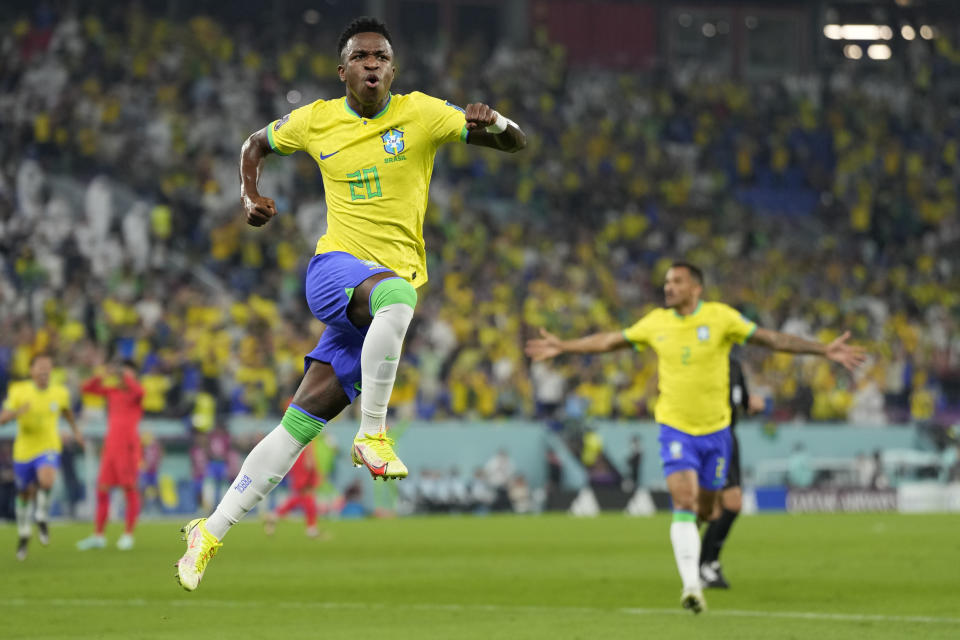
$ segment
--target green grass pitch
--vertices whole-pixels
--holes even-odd
[[[960,638],[960,517],[953,515],[860,514],[856,515],[765,515],[740,518],[723,559],[733,590],[707,593],[709,610],[698,617],[679,608],[680,588],[668,536],[669,517],[631,518],[616,514],[582,520],[560,514],[535,517],[424,517],[323,523],[334,536],[329,542],[306,539],[301,522],[282,522],[275,537],[267,539],[257,521],[243,522],[230,533],[197,592],[187,594],[175,583],[173,563],[183,551],[176,522],[148,522],[139,527],[135,551],[74,551],[74,542],[90,532],[88,524],[53,525],[51,546],[42,549],[34,539],[27,562],[15,561],[15,528],[0,529],[0,638],[61,639],[351,638],[444,639],[783,638],[807,639]],[[111,544],[116,540],[120,524],[107,529]]]

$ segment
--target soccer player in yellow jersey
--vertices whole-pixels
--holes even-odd
[[[31,379],[11,385],[0,414],[0,425],[16,418],[18,427],[13,450],[15,480],[18,492],[15,508],[18,536],[17,558],[22,561],[26,558],[31,529],[30,505],[34,505],[33,520],[37,522],[39,539],[42,545],[49,544],[48,515],[50,492],[55,481],[62,446],[58,430],[58,420],[61,415],[67,420],[78,443],[82,446],[83,439],[71,408],[69,394],[65,387],[49,383],[53,362],[47,355],[38,355],[33,359],[30,369]]]
[[[729,352],[734,344],[746,342],[783,352],[820,355],[851,370],[863,363],[865,356],[862,348],[847,344],[849,332],[826,344],[761,328],[724,303],[700,301],[704,276],[696,266],[678,261],[668,270],[664,287],[666,307],[654,310],[625,330],[593,334],[579,339],[563,340],[541,328],[541,338],[528,341],[525,352],[537,362],[566,353],[599,353],[630,347],[651,347],[658,356],[659,396],[655,410],[655,419],[660,429],[661,456],[674,511],[670,535],[683,587],[681,601],[683,607],[698,613],[705,608],[699,573],[700,541],[696,522],[697,514],[704,520],[710,519],[719,492],[724,485],[731,449],[729,387]]]
[[[259,228],[278,213],[273,199],[259,195],[257,181],[263,159],[270,153],[286,155],[303,150],[319,165],[327,204],[327,231],[319,241],[307,271],[305,289],[309,309],[326,327],[316,348],[305,357],[305,375],[280,424],[249,453],[237,477],[209,519],[196,519],[184,527],[188,549],[177,565],[180,584],[189,591],[196,588],[208,562],[229,529],[285,476],[302,450],[325,426],[360,394],[361,423],[352,448],[353,463],[367,468],[374,478],[404,478],[408,473],[386,434],[385,420],[404,338],[417,302],[416,289],[428,280],[422,229],[433,163],[439,145],[460,142],[514,153],[525,146],[525,136],[516,124],[484,104],[469,104],[465,109],[421,93],[393,94],[389,91],[396,71],[390,33],[381,21],[364,17],[353,21],[342,34],[338,46],[340,80],[345,84],[346,96],[335,100],[319,100],[297,109],[250,136],[242,147],[240,168],[242,200],[248,224]]]

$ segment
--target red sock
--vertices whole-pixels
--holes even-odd
[[[315,497],[311,492],[302,496],[302,505],[305,513],[306,523],[308,527],[316,525],[317,517],[318,509]]]
[[[129,534],[133,533],[139,513],[140,505],[140,497],[136,488],[125,488],[126,502],[126,527],[125,532]]]
[[[108,516],[109,506],[109,490],[98,489],[96,495],[95,531],[97,535],[103,535]]]

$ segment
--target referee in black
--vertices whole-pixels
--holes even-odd
[[[763,402],[761,398],[755,398],[752,402],[740,362],[731,355],[729,365],[730,376],[731,432],[733,442],[726,483],[722,491],[712,519],[708,523],[701,546],[700,570],[701,582],[705,588],[717,588],[726,589],[731,588],[723,574],[719,559],[719,555],[734,522],[742,508],[741,470],[738,439],[734,430],[740,413],[755,413],[763,410]]]

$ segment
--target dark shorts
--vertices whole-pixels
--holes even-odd
[[[706,490],[717,491],[723,488],[726,478],[732,440],[729,427],[707,435],[692,435],[660,423],[659,441],[661,445],[660,453],[665,477],[676,472],[690,469],[697,472],[699,485]]]
[[[306,275],[305,290],[307,303],[314,316],[327,325],[316,347],[305,357],[304,370],[308,369],[311,360],[327,363],[332,366],[345,393],[352,402],[360,392],[361,371],[360,356],[367,329],[359,329],[347,318],[347,308],[355,288],[368,278],[379,273],[390,272],[390,268],[368,261],[361,260],[347,253],[334,251],[316,255],[309,264]]]
[[[731,429],[731,439],[732,443],[730,457],[730,462],[728,466],[727,479],[723,488],[728,489],[737,487],[741,487],[742,480],[741,477],[741,468],[738,439],[734,430]]]
[[[60,457],[60,453],[55,451],[48,451],[28,461],[20,462],[14,460],[14,468],[15,484],[18,491],[24,491],[30,484],[37,482],[37,471],[40,467],[47,466],[59,467]]]

